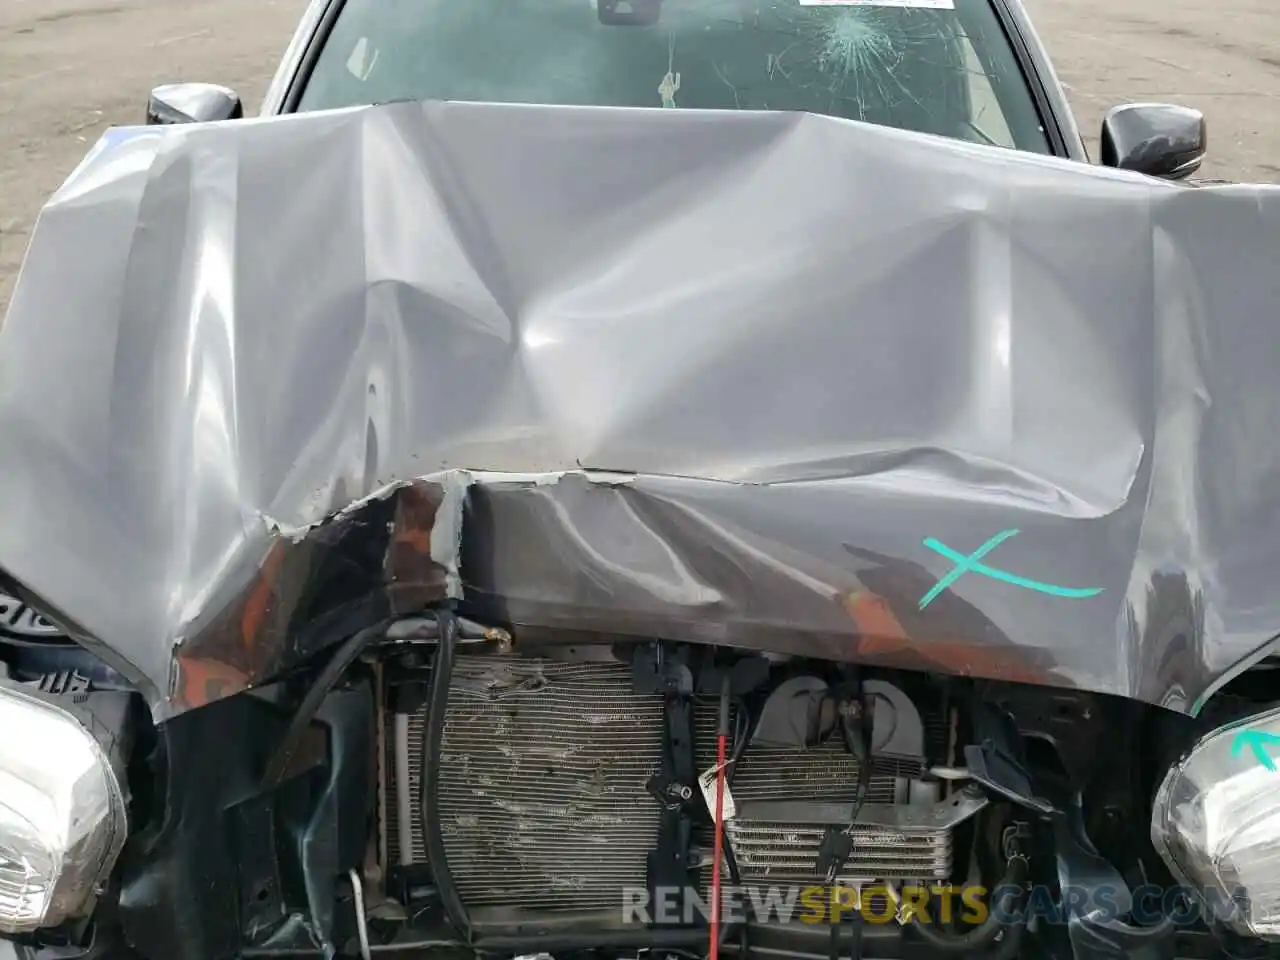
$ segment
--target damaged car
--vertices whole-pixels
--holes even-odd
[[[1089,166],[1023,14],[999,0],[897,3],[347,3],[313,4],[259,119],[213,87],[158,92],[147,125],[109,130],[41,211],[0,338],[0,449],[19,451],[0,477],[0,944],[23,960],[228,960],[359,957],[577,960],[1268,957],[1280,951],[1280,567],[1278,414],[1280,188],[1178,185],[1203,153],[1203,121],[1169,107],[1114,115],[1177,120],[1183,134],[1134,135],[1122,161]]]

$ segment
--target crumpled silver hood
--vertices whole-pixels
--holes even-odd
[[[0,343],[0,567],[147,690],[160,718],[254,685],[370,620],[447,597],[526,629],[603,628],[1111,692],[1187,710],[1280,632],[1280,543],[1270,533],[1280,509],[1280,270],[1280,189],[1242,186],[1192,190],[1131,175],[811,115],[410,103],[210,126],[112,130],[42,211]]]

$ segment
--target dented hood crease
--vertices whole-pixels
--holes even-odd
[[[1114,171],[812,115],[405,103],[263,120],[109,131],[41,213],[0,340],[0,444],[13,453],[0,477],[0,568],[142,686],[161,720],[264,682],[367,623],[449,599],[526,631],[592,630],[673,638],[1091,690],[1190,711],[1280,633],[1280,596],[1270,586],[1280,547],[1267,533],[1280,505],[1278,347],[1280,189],[1257,186],[1190,188]]]

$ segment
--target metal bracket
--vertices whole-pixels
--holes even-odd
[[[655,846],[647,858],[647,884],[652,898],[665,888],[682,889],[686,897],[696,895],[690,874],[693,825],[692,801],[697,794],[697,773],[693,734],[693,674],[680,650],[671,653],[659,642],[638,652],[633,663],[633,686],[637,691],[662,692],[664,699],[662,769],[646,786],[663,806]]]
[[[1054,806],[1046,800],[1034,796],[1030,779],[1018,764],[989,741],[981,745],[972,745],[965,747],[964,752],[968,773],[973,781],[1017,804],[1042,814],[1052,814]]]
[[[686,784],[680,783],[663,774],[659,774],[651,778],[646,784],[646,790],[662,804],[665,810],[681,810],[694,799],[694,790]]]

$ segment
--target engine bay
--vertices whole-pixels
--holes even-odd
[[[1229,712],[1257,709],[1248,695],[1224,698],[1198,722],[1107,696],[647,638],[549,634],[524,637],[442,611],[364,630],[309,670],[146,731],[139,726],[129,773],[132,839],[93,916],[24,938],[30,960],[84,956],[108,943],[135,957],[419,956],[544,957],[598,960],[717,958],[1052,957],[1153,949],[1155,957],[1239,956],[1258,946],[1190,913],[1195,905],[1154,854],[1146,825],[1158,775],[1194,733]],[[0,656],[9,679],[83,705],[128,691],[122,679],[73,645],[43,638]]]
[[[423,620],[417,640],[380,659],[377,859],[382,886],[365,884],[369,914],[434,915],[446,930],[485,953],[736,955],[830,958],[1024,954],[1026,933],[1054,918],[1070,942],[1067,914],[1037,920],[1028,912],[1034,863],[1059,891],[1099,858],[1092,840],[1045,828],[1046,791],[1070,798],[1072,781],[1097,776],[1105,737],[1116,746],[1136,731],[1124,702],[1026,687],[668,641],[553,636],[518,644],[505,634],[459,628],[450,653],[431,620]],[[1144,802],[1132,794],[1099,811],[1078,801],[1075,815],[1106,843],[1132,856],[1133,834],[1122,825]],[[1078,849],[1076,875],[1055,863],[1056,845]],[[1116,938],[1152,936],[1141,922],[1115,927]],[[715,876],[717,808],[721,835],[720,876]],[[1118,888],[1130,882],[1112,869]]]
[[[661,673],[653,646],[617,651],[607,647],[568,651],[562,659],[463,654],[454,664],[439,763],[438,811],[434,824],[457,892],[474,926],[502,928],[542,921],[559,929],[607,929],[625,921],[621,907],[643,891],[646,907],[657,903],[659,889],[693,887],[704,904],[710,896],[713,810],[700,788],[700,778],[716,768],[718,694],[710,691],[727,675],[730,746],[726,774],[735,814],[723,826],[739,886],[826,883],[817,866],[825,828],[853,826],[853,847],[832,879],[837,884],[944,881],[951,875],[953,830],[980,807],[972,797],[953,805],[945,793],[952,784],[929,775],[930,763],[943,766],[953,732],[944,706],[933,704],[928,729],[910,695],[886,680],[864,680],[860,700],[841,700],[839,671],[824,680],[810,663],[799,666],[740,657],[728,671],[676,661]],[[431,866],[421,804],[421,771],[429,712],[425,704],[413,713],[391,712],[384,788],[389,799],[383,834],[389,865],[406,870]],[[871,714],[868,777],[860,784],[861,761],[850,753],[839,729],[839,709],[864,702]]]

